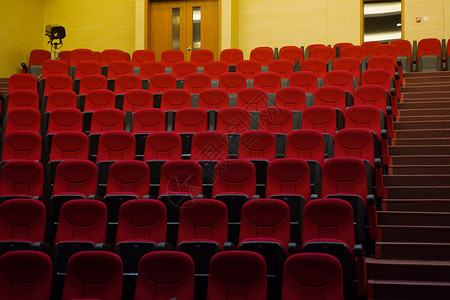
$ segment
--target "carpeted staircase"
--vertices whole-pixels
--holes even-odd
[[[9,78],[0,78],[0,93],[4,95],[5,96],[7,95],[8,87]]]
[[[390,147],[390,160],[389,175],[384,176],[385,192],[385,199],[382,204],[383,210],[378,213],[378,234],[375,258],[367,258],[368,289],[369,299],[450,299],[450,72],[435,72],[431,73],[406,73],[401,102],[398,105],[399,115],[394,126],[395,134]]]

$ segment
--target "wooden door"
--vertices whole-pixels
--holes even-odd
[[[162,51],[170,49],[178,49],[184,52],[185,56],[185,60],[190,60],[190,54],[197,49],[208,49],[213,51],[217,61],[219,57],[219,9],[218,0],[213,0],[155,1],[150,0],[149,7],[149,48],[155,52],[156,58],[159,61]]]

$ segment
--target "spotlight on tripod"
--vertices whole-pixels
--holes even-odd
[[[47,25],[45,29],[45,36],[48,36],[50,40],[49,40],[48,44],[52,45],[51,46],[52,51],[54,54],[54,59],[59,59],[58,54],[58,49],[60,49],[61,48],[63,44],[62,39],[66,37],[66,34],[65,29],[63,26],[55,25]]]

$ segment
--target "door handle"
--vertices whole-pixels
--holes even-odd
[[[190,50],[193,48],[189,47],[187,49],[188,51],[192,51]]]

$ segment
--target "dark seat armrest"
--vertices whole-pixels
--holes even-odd
[[[108,251],[112,251],[111,252],[115,249],[114,248],[111,244],[105,243],[97,243],[96,245],[95,243],[94,250]]]
[[[383,139],[387,139],[388,138],[388,134],[386,129],[382,129],[384,130],[381,130],[381,136]]]
[[[311,194],[310,199],[313,200],[318,199],[319,198],[317,194]]]
[[[290,254],[291,256],[291,254],[295,254],[300,252],[301,248],[299,244],[294,242],[290,242],[287,247],[289,255]]]
[[[386,111],[388,115],[392,115],[392,107],[390,106],[386,106]]]
[[[375,200],[375,196],[373,194],[369,194],[367,197],[367,204],[370,205],[375,205],[376,201]]]
[[[165,242],[161,242],[159,243],[158,243],[155,249],[157,251],[170,251],[175,250],[174,244],[173,246],[171,243]]]
[[[101,198],[97,195],[88,195],[88,199],[96,200],[100,200],[103,198]]]
[[[394,88],[390,88],[390,95],[396,97],[396,89]]]
[[[33,196],[32,199],[38,200],[44,203],[45,204],[47,203],[47,199],[41,196]]]
[[[205,195],[201,194],[200,194],[196,196],[196,199],[205,199]]]
[[[355,256],[365,256],[365,251],[364,246],[360,244],[356,244],[354,247],[353,252]]]
[[[260,195],[256,194],[252,196],[252,199],[259,199],[262,197]]]
[[[150,195],[145,195],[141,198],[144,199],[155,199]]]
[[[31,250],[35,250],[43,252],[47,254],[51,255],[51,248],[50,244],[49,244],[45,242],[34,242],[31,246]]]
[[[395,80],[399,80],[400,78],[398,71],[396,71],[395,73],[394,71],[394,76]]]
[[[382,166],[382,162],[380,158],[375,158],[374,160],[374,164],[376,168],[381,168]]]
[[[235,250],[236,249],[236,245],[232,242],[225,242],[223,246],[223,251]]]

